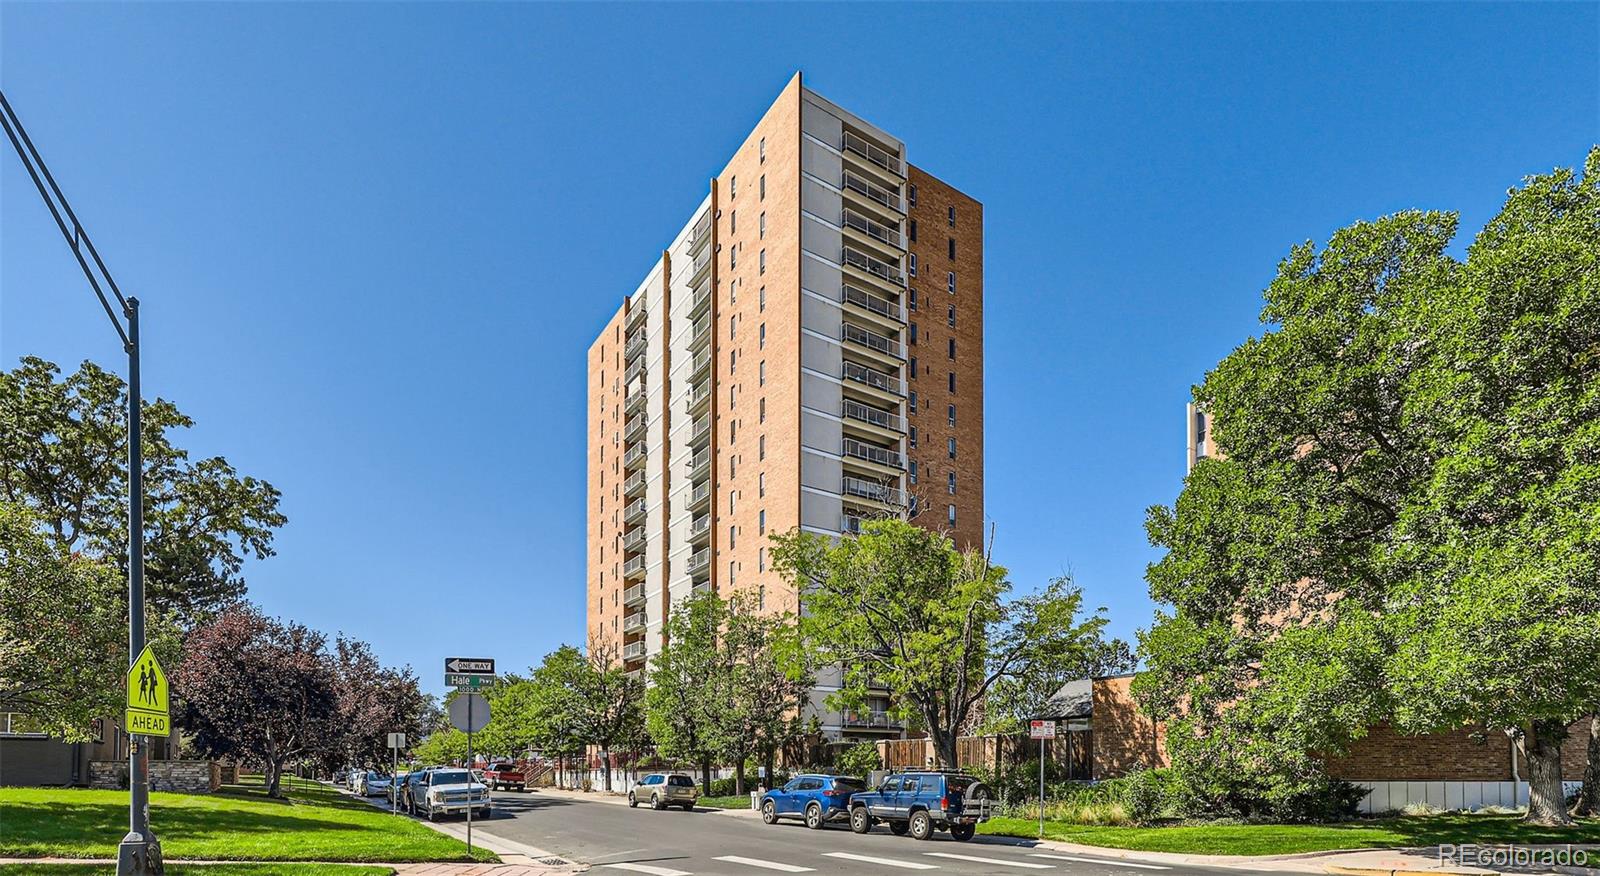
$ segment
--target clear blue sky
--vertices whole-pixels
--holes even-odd
[[[174,400],[199,422],[186,441],[280,487],[289,519],[273,559],[248,566],[251,596],[270,611],[371,640],[387,662],[413,664],[437,691],[441,656],[483,653],[517,669],[583,632],[583,351],[704,193],[706,183],[791,75],[911,143],[912,160],[985,202],[987,226],[987,513],[998,526],[998,554],[1023,589],[1069,569],[1124,636],[1149,623],[1143,509],[1175,498],[1184,471],[1184,406],[1191,383],[1258,326],[1259,294],[1290,244],[1404,207],[1459,209],[1465,229],[1479,228],[1522,175],[1578,163],[1600,136],[1600,4],[692,6],[128,4],[0,4],[0,81],[123,285],[145,301],[147,391]],[[86,357],[123,370],[110,329],[12,154],[0,157],[0,359],[38,354],[70,367]]]

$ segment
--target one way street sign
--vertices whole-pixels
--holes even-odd
[[[491,658],[470,658],[452,657],[445,660],[445,669],[448,673],[491,676],[495,675],[495,661]]]

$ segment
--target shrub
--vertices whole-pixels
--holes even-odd
[[[845,749],[838,757],[838,773],[842,775],[855,776],[866,779],[872,771],[881,769],[881,760],[876,744],[864,741]]]

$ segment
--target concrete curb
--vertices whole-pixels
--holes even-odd
[[[1324,866],[1324,871],[1335,876],[1407,876],[1407,874],[1426,874],[1426,876],[1498,876],[1498,871],[1476,868],[1445,868],[1414,866],[1416,867],[1354,866],[1329,863]]]

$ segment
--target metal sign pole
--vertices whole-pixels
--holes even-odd
[[[1038,835],[1042,840],[1044,831],[1044,811],[1045,807],[1044,790],[1045,737],[1041,736],[1039,740],[1040,746],[1039,800],[1039,818]]]
[[[398,747],[392,747],[392,764],[390,790],[391,802],[391,814],[397,814],[397,790],[396,783],[398,776]]]
[[[468,775],[467,812],[466,825],[468,854],[470,859],[472,850],[472,833],[473,795],[471,791],[473,759],[472,755],[473,741],[473,700],[476,694],[469,692],[467,696],[468,751],[467,766]]]

